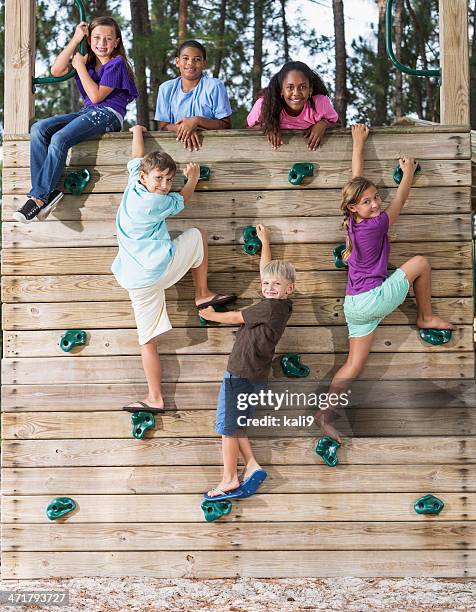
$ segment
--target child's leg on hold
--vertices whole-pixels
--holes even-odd
[[[222,435],[223,470],[223,476],[222,480],[215,489],[208,491],[208,495],[213,497],[221,494],[216,490],[218,489],[224,492],[230,491],[237,488],[240,484],[238,477],[237,469],[239,453],[239,438],[231,436],[228,436]]]
[[[261,469],[261,467],[257,461],[253,453],[250,441],[246,436],[238,438],[239,445],[239,449],[240,453],[244,460],[245,468],[244,478],[249,477],[256,470]]]
[[[400,267],[404,272],[409,282],[412,282],[418,309],[417,320],[416,324],[418,328],[453,329],[457,327],[445,320],[433,314],[431,302],[431,267],[429,262],[426,257],[420,256],[415,256],[409,260]]]
[[[161,383],[162,373],[160,359],[157,349],[158,337],[154,337],[145,344],[141,346],[141,350],[142,362],[148,386],[148,393],[144,401],[149,406],[157,408],[164,408],[164,403],[161,388]]]
[[[338,370],[333,379],[328,392],[339,394],[347,391],[350,384],[363,370],[367,361],[375,333],[375,330],[366,336],[349,338],[349,353],[346,361],[342,367]],[[325,410],[319,410],[316,414],[316,420],[320,427],[323,435],[328,435],[342,444],[342,440],[338,432],[332,424],[335,418],[335,411],[329,408]]]
[[[208,287],[208,251],[207,234],[203,229],[198,228],[202,236],[203,248],[204,255],[201,264],[197,267],[192,269],[192,275],[195,287],[195,301],[196,305],[206,302],[211,299],[215,295]]]

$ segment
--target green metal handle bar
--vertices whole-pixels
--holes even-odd
[[[56,77],[51,76],[47,77],[33,77],[33,85],[40,84],[51,84],[65,81],[71,78],[76,74],[76,70],[73,67],[68,73],[62,76]],[[85,7],[82,0],[74,0],[75,3],[79,11],[79,15],[80,21],[86,21],[86,16]],[[84,55],[86,51],[86,43],[84,38],[79,45],[79,52]]]
[[[395,55],[393,50],[392,33],[392,16],[393,0],[387,0],[386,7],[386,47],[387,55],[398,70],[413,76],[424,76],[429,77],[433,76],[437,77],[441,77],[441,68],[424,70],[422,69],[415,69],[405,65],[400,62]]]

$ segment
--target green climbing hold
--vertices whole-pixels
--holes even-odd
[[[225,305],[217,304],[211,306],[213,308],[215,312],[226,312],[228,311]],[[212,324],[216,324],[216,322],[207,320],[199,315],[200,324],[202,327],[205,326]]]
[[[430,494],[428,494],[418,499],[414,504],[414,508],[415,512],[419,514],[432,515],[438,515],[444,507],[443,501],[436,497]]]
[[[54,520],[62,517],[66,515],[76,509],[77,505],[73,499],[69,497],[59,497],[51,501],[48,506],[46,512],[48,520]]]
[[[393,175],[393,180],[399,185],[403,177],[403,172],[401,169],[399,164],[398,163],[394,170]],[[415,171],[414,175],[418,174],[421,172],[421,168],[420,164],[417,164],[417,167]]]
[[[307,366],[301,363],[301,355],[298,353],[287,353],[281,357],[280,363],[284,374],[290,377],[297,378],[303,378],[308,376],[310,372],[310,368]]]
[[[71,192],[72,195],[79,196],[84,190],[86,186],[90,180],[90,173],[86,168],[81,170],[69,173],[64,180],[64,187]]]
[[[86,332],[84,330],[74,329],[70,329],[65,332],[62,336],[60,340],[60,347],[64,352],[68,352],[72,349],[77,346],[82,346],[86,344],[87,336]]]
[[[257,254],[261,250],[262,244],[257,234],[256,227],[254,226],[245,226],[243,229],[243,242],[244,240],[243,250],[246,254],[253,255]]]
[[[138,410],[131,413],[132,426],[132,432],[133,436],[137,439],[143,439],[147,430],[155,427],[155,417],[151,412]]]
[[[300,185],[305,176],[313,176],[314,172],[314,166],[311,162],[300,163],[295,163],[292,167],[288,174],[288,178],[289,182],[293,185]]]
[[[341,244],[336,246],[333,250],[333,254],[335,265],[336,268],[341,269],[345,269],[349,266],[347,264],[343,259],[343,253],[346,249],[346,245],[345,244]]]
[[[446,329],[421,329],[420,327],[419,332],[420,337],[423,341],[436,346],[439,345],[445,344],[451,340],[452,336],[452,330]]]
[[[335,467],[338,464],[337,451],[340,448],[341,444],[329,436],[324,436],[319,439],[315,450],[316,454],[320,456],[327,465],[331,467]]]
[[[232,504],[229,500],[216,501],[212,501],[206,500],[201,503],[201,508],[204,514],[204,517],[207,522],[212,522],[218,519],[222,516],[226,516],[231,512],[232,508]]]
[[[200,171],[199,180],[208,181],[209,181],[210,177],[210,169],[208,166],[204,165],[200,165]]]

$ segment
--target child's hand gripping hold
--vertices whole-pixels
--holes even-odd
[[[416,171],[418,166],[418,162],[414,158],[402,156],[399,160],[399,166],[402,171],[404,176],[408,176],[413,177]]]
[[[199,179],[200,173],[200,165],[196,163],[188,163],[184,169],[183,172],[184,176],[188,179],[186,180],[197,183]]]

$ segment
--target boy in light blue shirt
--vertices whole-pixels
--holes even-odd
[[[186,148],[191,151],[200,149],[200,143],[197,133],[197,129],[226,129],[231,127],[231,107],[225,87],[223,82],[202,73],[206,65],[206,50],[198,41],[190,40],[183,43],[179,48],[176,60],[176,65],[180,72],[180,77],[164,82],[159,88],[156,109],[155,119],[160,122],[160,129],[177,133],[177,140],[182,142]]]
[[[203,230],[191,227],[172,241],[165,222],[167,217],[178,214],[190,200],[199,179],[200,166],[190,162],[183,171],[188,180],[180,193],[169,193],[176,171],[176,164],[168,154],[155,151],[144,157],[144,143],[143,134],[146,130],[141,125],[130,129],[133,134],[132,149],[132,160],[128,162],[129,180],[116,216],[116,222],[119,250],[111,269],[120,285],[128,290],[136,321],[143,366],[148,385],[148,393],[143,401],[136,401],[124,408],[131,410],[163,410],[164,404],[161,389],[161,366],[157,348],[159,336],[172,328],[167,312],[165,300],[165,290],[176,283],[191,269],[195,287],[195,304],[200,308],[231,302],[237,297],[233,294],[217,295],[210,291],[207,282],[208,258],[207,236]]]

